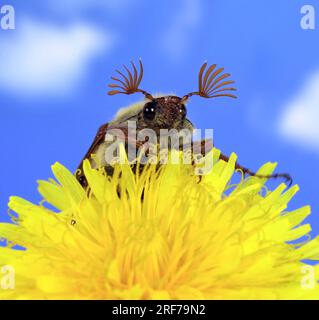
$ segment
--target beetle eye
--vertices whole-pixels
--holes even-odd
[[[149,120],[153,120],[155,116],[156,110],[156,108],[155,103],[147,103],[144,108],[143,113],[145,118]]]
[[[186,108],[183,104],[179,109],[179,112],[183,118],[185,118],[187,113]]]

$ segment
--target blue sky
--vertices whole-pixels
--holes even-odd
[[[0,146],[1,150],[0,211],[1,220],[7,220],[7,202],[10,195],[18,195],[36,202],[40,200],[36,187],[36,180],[52,177],[50,167],[56,160],[74,170],[91,142],[99,125],[110,120],[119,108],[137,100],[138,96],[108,96],[106,86],[114,69],[132,59],[143,58],[145,73],[142,87],[152,92],[174,92],[179,96],[196,88],[198,70],[203,61],[225,66],[237,83],[239,99],[235,101],[226,99],[207,100],[194,97],[188,107],[189,117],[198,128],[214,128],[215,146],[227,154],[237,152],[241,164],[255,170],[267,161],[278,161],[278,171],[289,172],[301,189],[291,204],[291,209],[310,204],[313,212],[309,220],[313,227],[313,234],[319,234],[319,127],[316,122],[319,117],[319,1],[263,0],[181,0],[173,1],[85,0],[9,1],[0,4],[11,4],[15,8],[16,30],[0,30]],[[312,4],[317,11],[316,21],[318,30],[302,30],[300,8],[306,4]],[[273,188],[279,182],[273,182],[268,185]]]

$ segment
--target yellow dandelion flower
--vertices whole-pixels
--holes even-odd
[[[287,212],[287,204],[298,190],[297,185],[289,189],[282,183],[272,192],[263,187],[265,179],[250,177],[235,185],[229,185],[234,172],[236,156],[232,155],[228,163],[218,159],[220,153],[214,149],[214,169],[200,181],[193,173],[193,167],[185,164],[167,164],[157,171],[155,165],[149,165],[140,175],[135,175],[128,164],[116,166],[113,177],[106,177],[103,170],[92,169],[88,161],[84,162],[84,171],[90,187],[89,191],[83,190],[72,173],[57,162],[51,168],[57,181],[39,181],[39,191],[51,208],[43,203],[36,205],[17,197],[10,197],[9,208],[17,214],[12,223],[0,223],[0,237],[7,240],[7,246],[0,248],[0,265],[11,265],[15,271],[15,290],[0,290],[0,298],[17,299],[284,299],[319,298],[317,267],[311,267],[304,263],[304,259],[317,260],[319,256],[319,237],[309,241],[310,225],[301,223],[310,213],[309,206]],[[259,170],[259,174],[272,174],[276,164],[267,163]],[[26,250],[18,250],[15,245],[22,246]]]

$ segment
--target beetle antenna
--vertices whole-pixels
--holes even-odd
[[[124,64],[123,66],[127,73],[127,75],[123,74],[121,71],[117,70],[116,71],[120,76],[119,78],[112,76],[111,79],[117,82],[110,84],[107,86],[114,89],[108,92],[109,95],[122,94],[128,94],[126,95],[132,94],[138,92],[142,93],[148,99],[152,100],[154,99],[151,94],[150,94],[144,90],[140,89],[139,86],[143,77],[143,66],[140,58],[139,60],[140,70],[139,74],[134,63],[131,60],[132,69],[133,67],[133,74]]]
[[[232,80],[229,80],[230,74],[226,73],[222,74],[225,68],[220,68],[216,69],[216,64],[211,65],[205,72],[207,65],[206,61],[201,67],[199,72],[198,81],[198,91],[189,93],[185,95],[182,99],[183,102],[187,100],[194,95],[198,95],[204,98],[228,97],[233,98],[238,98],[233,94],[229,93],[229,91],[236,91],[237,89],[233,87],[228,86],[236,82]]]

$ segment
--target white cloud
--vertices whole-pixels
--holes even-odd
[[[309,147],[319,151],[319,70],[309,78],[300,92],[284,109],[279,125],[279,130],[281,135],[290,140],[301,145]]]
[[[178,59],[183,56],[185,50],[187,50],[190,43],[191,33],[196,27],[200,19],[201,13],[201,7],[200,0],[184,0],[180,9],[176,11],[176,15],[173,15],[172,24],[169,24],[166,32],[164,33],[162,43],[165,52],[173,59]]]
[[[111,34],[107,34],[89,25],[81,23],[74,23],[67,27],[60,27],[27,19],[20,22],[16,30],[10,33],[3,33],[0,42],[0,89],[10,91],[18,95],[23,94],[33,95],[46,94],[64,94],[75,88],[78,83],[82,80],[88,70],[89,64],[93,57],[111,48],[113,41]]]

